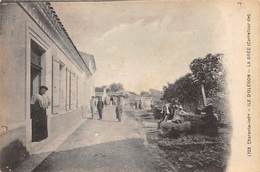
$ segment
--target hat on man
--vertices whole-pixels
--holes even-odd
[[[48,90],[48,87],[43,85],[39,87],[41,88],[40,89],[44,88],[44,89]]]

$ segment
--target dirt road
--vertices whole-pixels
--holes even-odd
[[[160,156],[150,152],[144,144],[144,135],[139,124],[132,118],[128,116],[126,111],[123,117],[123,121],[119,122],[115,119],[114,106],[105,107],[103,120],[88,120],[84,123],[54,152],[47,157],[39,166],[34,169],[34,172],[109,172],[155,172],[172,171],[167,165],[167,164],[160,159]]]

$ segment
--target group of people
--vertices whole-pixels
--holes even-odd
[[[142,109],[142,101],[140,100],[136,100],[134,103],[135,110],[136,109]]]
[[[102,97],[98,97],[98,100],[96,100],[95,96],[92,96],[92,97],[90,101],[90,107],[92,118],[93,119],[94,119],[94,115],[96,110],[97,110],[99,116],[98,120],[102,120],[103,116],[103,111],[105,104],[103,100],[102,101]],[[112,98],[110,99],[111,103],[111,105],[116,105],[115,111],[116,117],[119,122],[121,122],[122,118],[123,108],[123,104],[122,99],[123,98],[119,97],[115,100],[117,100],[116,104],[114,98]]]
[[[32,130],[32,142],[38,142],[47,138],[48,136],[48,127],[47,121],[48,121],[46,112],[48,107],[50,106],[50,100],[46,94],[48,87],[44,86],[40,86],[39,91],[39,93],[32,95],[31,102],[31,110]],[[101,97],[99,97],[97,102],[96,99],[93,95],[90,102],[90,108],[93,119],[95,111],[97,110],[99,117],[100,121],[101,120],[103,116],[104,102],[103,102]],[[118,97],[117,99],[111,99],[112,105],[116,105],[115,111],[117,120],[121,121],[122,117],[123,109],[122,97]],[[113,102],[116,100],[116,103]]]
[[[158,124],[158,128],[160,128],[160,125],[162,122],[166,122],[170,120],[170,121],[175,123],[179,123],[183,122],[183,118],[181,116],[182,111],[183,113],[183,108],[179,101],[176,99],[169,102],[165,102],[163,103],[161,111],[162,117],[159,121]]]

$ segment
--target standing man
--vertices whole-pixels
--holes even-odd
[[[91,118],[93,119],[94,117],[95,109],[96,105],[95,98],[96,97],[92,96],[90,102]]]
[[[46,86],[40,86],[39,93],[40,94],[33,95],[31,105],[31,110],[32,128],[32,142],[39,142],[44,139],[48,137],[47,117],[46,110],[50,104],[50,100],[49,99],[45,94],[48,89]]]
[[[138,109],[138,103],[136,99],[135,102],[135,109]]]
[[[102,118],[102,116],[104,104],[101,97],[99,97],[98,100],[97,104],[97,108],[99,116],[99,120],[103,119]]]
[[[113,97],[112,95],[110,98],[110,103],[108,104],[113,105],[113,100],[114,102]]]
[[[144,107],[142,107],[142,102],[143,101],[139,100],[139,108],[140,110]]]
[[[118,97],[117,101],[116,110],[115,108],[116,114],[116,118],[117,118],[119,122],[121,122],[123,110],[123,105],[122,98],[120,97]]]

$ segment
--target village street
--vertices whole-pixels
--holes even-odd
[[[140,124],[127,114],[134,113],[130,111],[126,112],[121,123],[115,119],[114,110],[115,106],[107,106],[104,111],[103,121],[97,120],[96,116],[94,120],[88,120],[81,125],[56,151],[52,153],[37,167],[32,171],[37,172],[85,172],[89,171],[94,172],[140,172],[171,171],[159,156],[149,151],[144,144],[144,135],[141,129]]]

